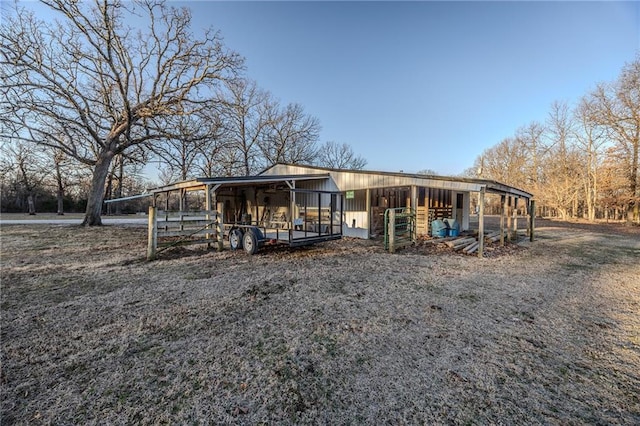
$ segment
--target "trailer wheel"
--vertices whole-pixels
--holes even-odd
[[[243,245],[243,234],[241,230],[236,228],[237,229],[232,229],[229,233],[229,241],[230,247],[233,251],[234,250],[242,249]]]
[[[249,229],[244,235],[242,239],[244,249],[247,254],[252,255],[256,253],[258,249],[258,244],[257,239],[254,233]]]

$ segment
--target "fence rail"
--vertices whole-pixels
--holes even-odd
[[[149,260],[155,259],[159,247],[164,248],[179,245],[215,243],[220,247],[223,236],[222,226],[219,221],[219,214],[215,211],[159,211],[152,205],[149,209],[148,243],[147,256]]]

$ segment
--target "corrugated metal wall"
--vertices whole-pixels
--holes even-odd
[[[468,227],[468,214],[469,192],[480,191],[480,184],[476,183],[383,174],[371,172],[329,171],[332,179],[317,181],[297,182],[297,187],[320,190],[341,190],[345,196],[345,230],[344,235],[362,236],[370,232],[381,232],[382,223],[380,218],[386,208],[406,207],[407,199],[411,197],[411,186],[417,186],[418,206],[426,206],[430,209],[453,209],[454,200],[454,193],[464,193],[466,205],[463,210],[462,226]],[[323,169],[317,169],[313,167],[290,165],[277,165],[264,172],[265,175],[288,175],[315,174],[328,171]],[[367,213],[366,197],[366,189],[370,189],[370,217]],[[346,198],[346,191],[353,191],[353,198]],[[354,218],[356,223],[354,228],[353,223]]]
[[[479,191],[481,185],[477,183],[435,179],[410,176],[404,176],[381,174],[373,172],[363,172],[343,170],[337,171],[328,171],[307,166],[289,165],[278,164],[263,172],[264,175],[286,175],[315,174],[325,172],[329,172],[337,188],[325,188],[328,190],[338,190],[342,191],[372,188],[399,187],[409,187],[413,185],[423,187],[464,191]],[[331,184],[325,183],[330,186]]]

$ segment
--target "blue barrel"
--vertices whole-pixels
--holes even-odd
[[[438,219],[431,222],[432,237],[445,237],[447,233],[447,228],[445,224],[442,220]]]
[[[452,218],[448,218],[443,220],[445,221],[444,222],[447,227],[447,235],[451,237],[455,237],[459,235],[459,225],[456,219]]]

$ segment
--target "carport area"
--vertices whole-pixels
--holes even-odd
[[[223,249],[224,239],[228,238],[230,249],[243,249],[252,255],[262,246],[274,244],[284,244],[292,247],[308,245],[324,241],[342,238],[343,197],[340,192],[314,189],[322,182],[331,178],[326,174],[200,178],[151,189],[149,195],[153,197],[149,212],[149,237],[147,257],[153,260],[159,251],[166,247],[182,244],[202,244],[215,245],[219,251]]]

